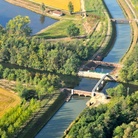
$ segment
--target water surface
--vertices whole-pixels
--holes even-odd
[[[24,8],[13,5],[3,0],[0,0],[0,24],[4,27],[5,27],[7,22],[11,19],[17,16],[18,15],[25,16],[29,16],[29,17],[31,21],[29,25],[33,31],[32,30],[32,34],[34,34],[45,28],[50,25],[55,23],[56,21],[57,23],[57,20],[44,16],[41,15],[31,11]]]

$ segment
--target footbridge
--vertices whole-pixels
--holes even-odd
[[[136,20],[126,19],[122,19],[114,18],[109,19],[113,22],[120,24],[127,24],[133,22],[131,21],[135,21]]]
[[[80,69],[83,70],[91,70],[89,69],[95,70],[97,67],[101,65],[101,66],[110,67],[116,68],[121,67],[122,67],[122,65],[118,63],[107,62],[94,60],[90,60],[86,63],[88,64],[86,64]]]
[[[114,79],[108,74],[110,73],[106,73],[106,74],[102,76],[102,77],[97,83],[92,90],[92,94],[93,96],[95,92],[98,91],[99,91],[100,87],[103,87],[104,81],[106,77],[108,77]]]

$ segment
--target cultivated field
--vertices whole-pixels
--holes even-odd
[[[13,107],[14,107],[18,104],[20,103],[20,99],[17,95],[2,88],[0,88],[0,119],[4,114],[6,112]]]
[[[47,6],[49,6],[59,9],[68,10],[68,3],[71,1],[74,7],[74,12],[79,11],[80,11],[81,7],[80,0],[30,0],[36,2],[37,3],[41,3],[39,4],[43,3]]]

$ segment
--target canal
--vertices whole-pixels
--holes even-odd
[[[86,102],[88,99],[88,98],[73,96],[70,102],[64,104],[52,118],[42,129],[36,136],[36,138],[61,138],[64,132],[64,131],[69,125],[83,110],[86,106]],[[116,29],[117,33],[115,42],[112,49],[109,53],[103,60],[104,61],[109,62],[113,62],[117,63],[121,59],[128,49],[130,45],[131,39],[131,29],[129,24],[116,24]],[[104,1],[108,8],[113,18],[122,18],[124,19],[125,17],[121,9],[116,0],[104,0]],[[99,80],[93,79],[83,78],[80,83],[75,89],[85,90],[87,91],[91,91],[92,89],[98,81]],[[116,86],[116,83],[110,82],[109,82],[103,90],[104,91],[106,91],[106,88],[108,88]],[[106,72],[110,71],[110,69],[107,69],[107,70],[101,67],[97,70],[100,71],[104,70]]]
[[[32,35],[35,34],[41,30],[56,22],[57,22],[57,20],[44,16],[41,15],[31,11],[24,8],[19,7],[11,4],[7,2],[4,0],[0,0],[0,24],[4,27],[5,27],[7,22],[11,19],[19,15],[24,16],[29,16],[29,17],[31,21],[29,25],[30,28],[31,26],[32,32],[33,30]]]

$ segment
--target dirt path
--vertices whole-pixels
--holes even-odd
[[[82,12],[83,12],[87,11],[85,9],[85,5],[84,0],[81,0],[81,8]]]
[[[109,16],[107,12],[105,12],[105,16],[107,17],[108,21],[108,27],[105,39],[103,41],[101,46],[97,52],[95,53],[91,59],[94,60],[98,54],[102,52],[106,44],[108,44],[108,40],[109,41],[111,37],[111,32],[112,34],[111,29],[111,22]]]

